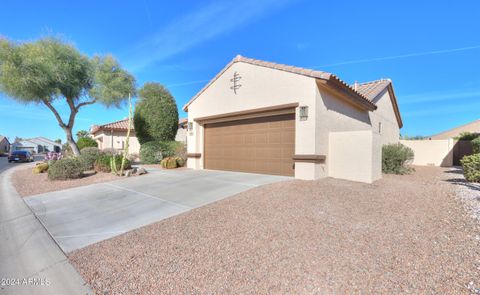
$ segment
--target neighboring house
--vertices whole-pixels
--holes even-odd
[[[61,152],[61,144],[48,139],[44,137],[36,137],[34,138],[26,139],[18,141],[12,144],[12,150],[24,150],[29,151],[33,153],[43,153],[52,151],[55,152]]]
[[[183,107],[188,113],[188,167],[195,169],[212,169],[294,176],[299,179],[316,179],[328,176],[366,182],[371,182],[381,177],[381,148],[383,144],[398,142],[402,121],[391,81],[386,79],[349,86],[333,74],[263,61],[237,56]]]
[[[44,137],[34,137],[36,138],[31,138],[27,140],[37,145],[37,153],[46,152],[60,152],[62,148],[61,144]]]
[[[95,139],[98,144],[99,149],[112,149],[120,151],[124,149],[125,145],[128,128],[128,119],[124,119],[119,121],[109,123],[101,125],[96,125],[92,126],[90,132],[93,139]],[[136,136],[134,128],[132,123],[129,144],[129,154],[138,154],[140,150],[140,145]],[[179,119],[179,128],[175,140],[179,141],[186,142],[186,119]]]
[[[454,138],[458,136],[462,133],[464,132],[475,133],[479,133],[480,135],[480,119],[479,119],[464,125],[459,126],[454,128],[429,137],[429,139],[435,140],[438,139],[445,139]]]
[[[9,142],[7,137],[0,135],[0,154],[4,153],[8,153],[10,150],[10,142]]]

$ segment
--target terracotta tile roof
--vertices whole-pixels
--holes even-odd
[[[230,66],[237,62],[242,62],[250,64],[293,73],[326,81],[337,87],[340,87],[352,97],[352,100],[358,104],[362,105],[367,109],[372,111],[376,109],[376,106],[367,98],[359,92],[355,91],[355,89],[337,77],[333,74],[326,72],[292,66],[258,60],[238,55],[228,64],[208,83],[186,104],[185,104],[183,108],[186,112],[189,105],[223,74]]]
[[[106,130],[111,131],[109,130],[122,131],[127,131],[128,125],[128,118],[121,120],[101,125],[93,125],[91,129],[92,134],[97,132],[101,130]],[[187,118],[181,118],[183,119],[179,119],[179,125],[184,124],[187,122]],[[134,130],[133,122],[132,120],[131,130]]]
[[[388,90],[391,101],[399,127],[401,128],[403,127],[403,123],[398,105],[397,99],[394,92],[392,83],[390,79],[382,79],[373,81],[361,83],[355,83],[353,86],[356,91],[360,93],[364,96],[371,101],[376,104],[377,102],[376,97],[386,89]]]
[[[391,84],[391,80],[387,79],[381,79],[379,80],[362,83],[357,83],[353,85],[354,89],[361,94],[371,101],[373,101],[385,88]]]

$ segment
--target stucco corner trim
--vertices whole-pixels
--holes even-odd
[[[297,154],[293,156],[294,163],[295,162],[302,162],[317,163],[321,163],[325,162],[326,156],[324,155],[306,154]]]
[[[201,153],[187,153],[187,157],[190,158],[199,158],[201,157]]]

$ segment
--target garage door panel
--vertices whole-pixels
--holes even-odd
[[[205,133],[204,160],[205,168],[210,169],[238,171],[293,176],[294,172],[293,165],[293,160],[295,140],[295,114],[282,115],[210,124],[205,124]]]

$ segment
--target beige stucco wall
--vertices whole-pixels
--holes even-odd
[[[377,106],[377,110],[369,113],[372,128],[373,132],[381,135],[381,141],[382,145],[394,143],[398,143],[400,135],[400,129],[396,118],[394,110],[389,93],[386,88],[376,99],[375,102]],[[381,123],[381,128],[379,128],[379,123]]]
[[[181,142],[186,143],[187,139],[187,129],[179,128],[177,131],[176,138],[175,136],[175,141],[177,141]]]
[[[315,153],[326,156],[327,162],[326,160],[327,165],[323,164],[316,164],[320,167],[316,171],[316,178],[325,177],[329,175],[328,166],[330,156],[329,139],[330,132],[354,131],[371,130],[371,128],[367,111],[360,110],[357,108],[335,97],[333,93],[323,88],[315,87],[316,103],[316,119],[315,126],[316,130],[315,135]]]
[[[93,138],[97,141],[99,149],[109,149],[114,148],[112,149],[120,150],[124,148],[126,139],[126,132],[116,132],[100,131],[95,134]],[[132,132],[129,141],[129,154],[138,154],[140,150],[140,145],[136,137],[134,132]]]
[[[406,146],[410,147],[414,152],[414,159],[412,163],[413,165],[432,166],[437,166],[448,167],[453,165],[453,149],[455,142],[453,139],[443,139],[439,140],[400,140],[400,142]]]
[[[315,122],[316,118],[315,109],[315,92],[316,84],[314,79],[307,77],[286,72],[239,62],[236,62],[228,69],[188,107],[188,122],[194,122],[192,131],[187,137],[187,147],[189,153],[202,153],[202,158],[197,159],[189,158],[187,167],[195,169],[203,169],[203,125],[195,122],[196,118],[233,112],[250,110],[260,108],[293,103],[309,107],[309,118],[305,121],[296,120],[295,154],[314,154],[316,150]],[[304,179],[315,179],[315,163],[303,163],[296,166],[294,177]],[[231,79],[235,71],[242,77],[238,83],[242,85],[236,95],[230,88],[232,84]]]
[[[355,131],[333,132],[329,133],[329,154],[327,161],[329,167],[328,171],[328,175],[332,177],[355,181],[370,183],[381,178],[381,138],[378,134],[374,134],[371,129],[362,131]]]
[[[203,168],[203,126],[194,119],[203,117],[267,107],[292,103],[297,103],[301,106],[308,106],[308,120],[300,121],[297,107],[296,114],[295,154],[312,155],[326,155],[326,163],[311,163],[299,162],[295,163],[295,178],[302,179],[315,179],[334,174],[338,177],[353,180],[370,182],[381,177],[381,166],[378,153],[381,148],[379,135],[373,135],[368,112],[359,109],[337,98],[334,93],[317,85],[315,79],[277,70],[239,62],[234,64],[228,69],[188,107],[188,121],[193,123],[193,130],[187,134],[187,147],[189,153],[201,153],[202,157],[197,159],[191,157],[187,164],[189,168],[199,169]],[[365,150],[354,153],[355,141],[348,141],[349,146],[337,150],[329,144],[331,132],[364,131],[359,133],[352,133],[360,140],[365,141]],[[340,168],[347,166],[340,163],[333,174],[329,173],[330,155],[334,150],[339,161],[347,159],[352,152],[356,155],[361,154],[361,165],[356,166],[356,173]],[[230,89],[234,72],[238,73],[242,77],[240,81],[241,87],[236,94]],[[362,157],[368,153],[368,158]],[[341,152],[346,155],[340,156]]]

